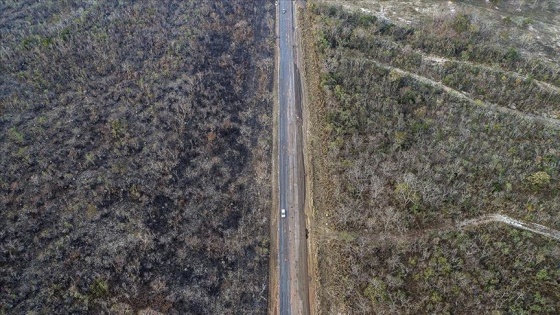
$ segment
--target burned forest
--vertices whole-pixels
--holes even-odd
[[[265,314],[267,309],[269,238],[269,216],[271,203],[272,103],[274,4],[267,1],[222,0],[216,1],[28,1],[0,1],[0,268],[0,314]]]

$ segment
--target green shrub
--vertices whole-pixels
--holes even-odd
[[[22,144],[24,141],[24,137],[23,133],[19,132],[15,127],[13,127],[9,129],[9,137],[15,142],[19,144]]]
[[[539,189],[547,186],[550,184],[551,178],[549,174],[543,171],[539,171],[530,175],[527,179],[532,188]]]
[[[465,32],[470,29],[471,23],[468,15],[464,14],[459,14],[455,16],[455,17],[451,22],[451,26],[457,33],[461,33]]]
[[[358,21],[358,25],[363,26],[369,26],[376,22],[376,17],[371,15],[367,15],[363,14],[365,15],[360,15]]]
[[[518,61],[520,59],[520,55],[518,51],[516,49],[512,48],[510,48],[506,53],[504,57],[506,61],[510,62],[511,63]]]
[[[387,285],[380,279],[376,277],[371,280],[369,285],[368,285],[364,291],[364,295],[370,299],[373,303],[381,303],[386,301],[388,297],[387,289]]]
[[[530,18],[525,18],[522,22],[522,27],[527,27],[535,22],[534,21],[534,20]]]
[[[323,52],[330,46],[329,42],[326,37],[323,33],[321,33],[317,35],[317,45],[320,51]]]
[[[550,280],[550,277],[547,270],[545,269],[541,269],[541,270],[537,272],[536,277],[537,280],[540,281],[545,281]]]
[[[395,186],[394,192],[395,196],[400,203],[406,206],[410,206],[412,211],[416,211],[419,209],[421,198],[417,191],[415,191],[413,187],[406,183],[400,183]]]
[[[105,280],[98,278],[93,281],[93,282],[90,287],[90,294],[93,299],[101,298],[106,297],[109,293],[109,288],[108,284]]]
[[[504,24],[509,26],[513,24],[513,21],[510,16],[506,16],[506,17],[502,19],[502,21]]]

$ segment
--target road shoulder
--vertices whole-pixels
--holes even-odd
[[[313,101],[317,102],[317,98],[310,95],[320,95],[315,91],[319,85],[319,79],[317,76],[317,57],[314,52],[313,47],[313,38],[307,13],[307,8],[305,4],[301,3],[297,6],[297,16],[296,20],[298,25],[296,34],[297,50],[297,54],[300,61],[300,69],[302,89],[302,129],[303,151],[305,186],[305,200],[304,209],[306,224],[306,233],[308,252],[308,280],[310,314],[318,314],[320,310],[317,297],[317,289],[319,284],[317,258],[317,242],[315,222],[316,214],[314,206],[314,167],[315,163],[313,153],[313,136],[316,131],[312,123],[316,118],[318,113],[311,110],[310,106]],[[311,94],[306,92],[311,90]]]
[[[278,40],[278,7],[277,5],[275,19],[275,52],[273,93],[274,97],[273,104],[273,111],[272,115],[273,119],[273,146],[271,159],[272,161],[272,206],[270,214],[270,233],[269,266],[268,314],[273,315],[279,314],[279,278],[278,249],[279,249],[278,230],[279,225],[277,211],[279,206],[278,164],[277,158],[278,154],[278,125],[279,123],[277,114],[279,110],[278,87],[278,75],[279,57],[278,49],[279,45]]]

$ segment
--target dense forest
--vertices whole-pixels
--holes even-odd
[[[416,25],[403,26],[374,15],[330,5],[312,5],[306,18],[309,89],[311,97],[311,147],[314,164],[316,227],[312,234],[316,236],[319,278],[318,292],[321,313],[370,314],[549,314],[560,312],[560,245],[557,241],[499,223],[459,226],[464,220],[497,213],[560,230],[560,150],[560,68],[537,55],[525,54],[514,46],[497,45],[496,35],[467,13],[447,14]]]
[[[0,1],[0,245],[0,314],[264,314],[267,310],[271,153],[274,4],[269,1],[222,0],[188,1],[25,1]]]

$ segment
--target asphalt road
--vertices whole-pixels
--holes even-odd
[[[278,250],[279,280],[279,314],[309,314],[307,262],[307,249],[305,235],[305,219],[303,211],[303,177],[303,160],[301,140],[301,109],[300,90],[299,75],[296,65],[294,30],[294,2],[290,0],[279,0],[277,13],[278,19],[278,98],[279,102],[278,139],[278,169],[279,205],[278,214],[279,218],[278,231],[279,246]],[[281,209],[285,209],[287,217],[281,218]]]
[[[290,106],[295,100],[294,92],[293,39],[293,6],[292,1],[279,1],[278,16],[279,32],[278,30],[279,41],[279,69],[278,73],[279,77],[278,83],[279,103],[279,122],[278,126],[279,164],[279,202],[280,208],[277,215],[280,215],[280,209],[286,209],[287,213],[285,218],[280,218],[279,225],[279,267],[280,301],[279,306],[281,315],[287,314],[291,314],[290,305],[290,267],[289,234],[289,226],[287,222],[292,214],[288,205],[289,195],[288,179],[289,175],[288,132],[288,110]]]

